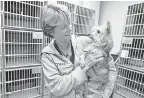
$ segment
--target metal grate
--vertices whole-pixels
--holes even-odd
[[[121,51],[120,56],[116,63],[116,64],[118,67],[118,76],[116,86],[116,93],[122,97],[119,98],[144,98],[144,3],[140,3],[138,4],[129,5],[128,7],[128,11],[126,17],[126,22],[125,26],[122,40],[121,45]]]
[[[44,2],[36,1],[4,1],[3,4],[3,21],[2,26],[4,27],[19,28],[29,29],[36,30],[40,30],[40,10],[43,3]]]
[[[42,38],[38,35],[42,35],[42,32],[38,32],[26,31],[4,29],[2,32],[4,35],[4,40],[3,44],[5,45],[4,60],[6,62],[2,63],[5,65],[4,74],[5,81],[4,82],[5,90],[5,94],[6,98],[14,98],[19,97],[23,95],[24,97],[25,98],[26,96],[29,97],[40,96],[40,81],[41,67],[38,66],[41,66],[40,61],[40,55],[42,48]],[[20,68],[18,71],[17,68]]]
[[[37,38],[36,34],[39,33],[43,33],[41,32],[34,32],[28,31],[12,30],[5,30],[7,29],[3,30],[3,32],[5,35],[5,43],[4,41],[5,47],[5,64],[6,62],[5,66],[6,68],[9,67],[18,67],[25,66],[36,65],[40,65],[40,55],[42,48],[42,39],[37,39]]]
[[[41,96],[41,74],[42,72],[40,60],[40,55],[42,48],[43,37],[43,33],[41,32],[40,21],[40,14],[41,7],[43,4],[43,2],[37,1],[0,1],[0,6],[1,4],[0,11],[0,21],[1,19],[0,26],[0,56],[0,76],[2,76],[0,82],[0,97],[5,98],[16,98],[20,97],[24,98],[28,97],[29,98],[35,97],[40,98]]]
[[[94,26],[95,22],[94,23],[95,18],[94,20],[95,16],[95,10],[90,9],[79,6],[76,7],[76,11],[75,18],[74,27],[76,34],[81,35],[85,35],[90,33],[92,26]]]
[[[5,70],[5,73],[7,77],[6,78],[5,87],[6,85],[6,96],[4,97],[9,98],[20,98],[18,97],[25,98],[29,98],[33,97],[40,96],[41,92],[40,94],[41,91],[40,90],[41,85],[40,84],[41,80],[40,82],[41,78],[41,67],[30,67],[26,68],[21,68],[17,69]]]

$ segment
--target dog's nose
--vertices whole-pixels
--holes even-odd
[[[97,33],[100,33],[100,30],[98,30]]]

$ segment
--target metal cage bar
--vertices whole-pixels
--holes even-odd
[[[40,3],[39,2],[41,1],[32,1],[28,2],[24,1],[4,1],[4,5],[3,10],[4,10],[3,12],[4,16],[3,18],[4,22],[2,26],[2,27],[7,28],[13,28],[33,30],[37,31],[36,30],[40,31],[41,30],[39,22],[40,20],[40,15],[39,15],[41,7]]]
[[[121,51],[120,55],[119,60],[117,60],[116,64],[118,67],[118,75],[116,85],[116,94],[120,96],[119,98],[143,98],[144,96],[144,32],[144,24],[143,20],[144,12],[143,7],[144,9],[144,4],[142,1],[142,3],[130,5],[129,4],[128,9],[126,17],[126,24],[124,30],[123,36],[121,44]]]
[[[81,35],[85,35],[89,34],[91,29],[94,24],[94,22],[95,10],[93,10],[79,6],[76,7],[76,14],[75,15],[76,19],[75,17],[76,20],[74,24],[76,34]]]
[[[40,96],[40,88],[41,72],[41,66],[37,67],[29,67],[14,69],[7,69],[5,72],[6,76],[10,76],[6,78],[6,83],[5,81],[6,87],[6,98],[13,98],[22,97],[24,98],[29,97],[33,97]]]
[[[41,83],[42,77],[41,76],[42,70],[40,62],[40,53],[42,49],[42,40],[43,38],[41,36],[42,34],[39,21],[40,17],[40,11],[41,7],[43,4],[43,2],[37,1],[0,1],[0,6],[1,4],[0,11],[0,21],[1,19],[0,28],[1,26],[0,33],[0,77],[1,75],[0,82],[0,97],[5,98],[14,98],[21,97],[25,98],[26,97],[41,98],[41,91],[40,93]]]

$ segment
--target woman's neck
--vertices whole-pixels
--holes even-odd
[[[56,41],[57,44],[59,48],[63,50],[63,51],[67,51],[67,50],[70,45],[70,41],[68,42],[62,42]]]

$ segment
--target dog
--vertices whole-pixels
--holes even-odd
[[[83,52],[84,58],[86,58],[89,53],[90,56],[90,54],[93,49],[97,49],[97,50],[102,52],[104,57],[105,57],[104,61],[100,62],[99,62],[96,64],[86,72],[87,78],[88,76],[88,81],[83,85],[82,90],[82,95],[84,98],[88,98],[88,96],[94,93],[98,95],[97,96],[102,94],[104,98],[108,98],[111,96],[107,96],[105,93],[107,92],[105,92],[105,88],[108,82],[110,82],[109,79],[109,69],[108,60],[109,54],[113,46],[113,42],[111,34],[111,23],[107,21],[106,24],[96,27],[93,27],[91,31],[91,35],[90,33],[89,37],[91,40],[91,44],[86,45],[86,46]],[[112,87],[111,89],[113,89]]]

